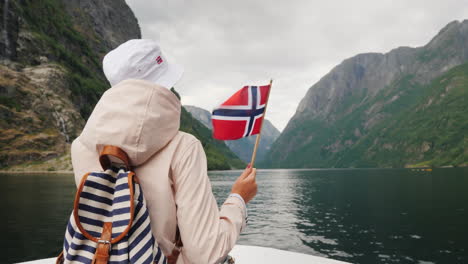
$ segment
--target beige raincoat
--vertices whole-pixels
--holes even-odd
[[[127,152],[141,184],[148,205],[153,233],[165,255],[170,255],[175,245],[176,227],[179,227],[182,241],[184,245],[177,263],[195,263],[199,264],[216,263],[224,259],[235,244],[241,231],[245,226],[246,210],[242,200],[235,197],[228,197],[219,211],[207,173],[207,159],[201,144],[194,136],[179,131],[181,105],[179,99],[169,90],[149,82],[140,80],[126,80],[107,90],[96,106],[80,136],[72,144],[72,161],[77,185],[86,172],[101,170],[98,155],[104,145],[117,145]]]

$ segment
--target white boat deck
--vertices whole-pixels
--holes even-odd
[[[282,264],[286,263],[303,264],[349,264],[349,263],[326,258],[304,254],[269,248],[253,246],[236,245],[229,255],[235,258],[236,264]],[[55,258],[54,258],[25,262],[20,264],[55,264]]]
[[[230,254],[235,260],[236,264],[282,264],[286,263],[303,264],[349,264],[349,263],[321,257],[287,251],[264,247],[252,246],[236,245]]]

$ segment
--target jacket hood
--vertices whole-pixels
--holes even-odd
[[[163,87],[153,83],[141,80],[126,80],[119,83],[105,92],[94,109],[78,139],[83,144],[90,150],[100,153],[104,145],[113,145],[121,147],[128,155],[133,166],[137,166],[143,163],[169,143],[179,130],[180,122],[181,103],[174,93]]]

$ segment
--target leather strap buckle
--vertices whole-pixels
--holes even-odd
[[[112,247],[111,244],[111,242],[107,240],[105,240],[99,239],[97,243],[99,244],[103,244],[108,245],[109,251],[110,252]]]
[[[111,242],[112,234],[112,222],[105,222],[103,225],[102,233],[100,239],[98,239],[97,244],[96,250],[94,256],[94,257],[91,263],[94,264],[108,264],[108,261],[110,257],[110,254],[112,246]]]

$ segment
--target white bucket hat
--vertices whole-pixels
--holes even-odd
[[[172,88],[179,80],[182,76],[184,70],[181,66],[174,64],[170,64],[162,52],[157,42],[146,39],[132,39],[122,44],[107,54],[103,60],[103,70],[106,77],[112,86],[117,84],[122,81],[129,79],[135,79],[146,80],[157,84],[167,88]]]

